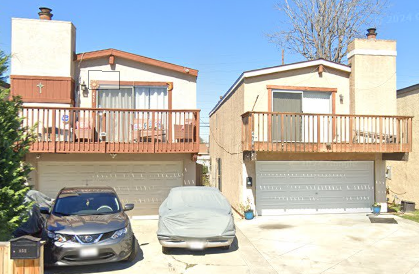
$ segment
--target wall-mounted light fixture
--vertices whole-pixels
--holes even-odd
[[[340,101],[340,103],[343,104],[344,96],[345,95],[341,94],[339,95]]]
[[[80,86],[81,92],[82,90],[83,97],[88,97],[89,92],[88,91],[87,85],[86,84],[84,80],[83,82]]]
[[[113,160],[117,155],[118,154],[112,153],[110,155]]]
[[[41,155],[39,154],[38,155],[37,153],[36,158],[38,161],[41,157]]]
[[[252,177],[247,177],[246,180],[246,186],[248,187],[252,187],[253,183],[252,185]]]

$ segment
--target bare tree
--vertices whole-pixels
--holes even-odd
[[[284,0],[275,7],[284,14],[286,19],[279,31],[268,35],[270,41],[276,44],[282,48],[285,48],[302,55],[309,60],[321,58],[340,63],[347,52],[347,44],[356,37],[360,37],[362,31],[376,23],[376,21],[382,13],[386,5],[385,0]]]

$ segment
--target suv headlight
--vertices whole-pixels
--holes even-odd
[[[110,237],[113,239],[117,239],[125,236],[128,230],[126,226],[125,228],[115,231],[113,235]]]
[[[62,242],[66,242],[67,240],[65,236],[61,234],[57,233],[55,233],[52,231],[47,231],[47,234],[48,238],[55,240],[53,241]]]

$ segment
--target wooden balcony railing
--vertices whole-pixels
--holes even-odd
[[[242,115],[243,126],[242,131],[242,139],[243,151],[265,151],[288,152],[380,152],[384,153],[401,152],[410,152],[412,148],[412,116],[389,116],[355,115],[317,114],[293,113],[255,112],[248,112]]]
[[[35,127],[36,141],[30,148],[30,152],[73,153],[199,153],[199,110],[150,110],[87,108],[63,108],[41,107],[24,107],[22,115],[24,117],[23,126]]]

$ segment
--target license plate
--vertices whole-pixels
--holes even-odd
[[[99,252],[97,248],[84,248],[80,250],[80,257],[97,257],[99,254]]]
[[[189,246],[190,246],[191,249],[195,249],[200,250],[204,249],[204,243],[202,242],[190,242]]]

